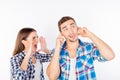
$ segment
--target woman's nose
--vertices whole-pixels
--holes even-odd
[[[38,38],[37,39],[36,37],[35,42],[38,43]]]

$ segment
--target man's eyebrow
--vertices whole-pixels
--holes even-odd
[[[63,27],[61,28],[64,29],[67,27],[65,26]]]
[[[69,25],[74,25],[76,23],[72,23]]]

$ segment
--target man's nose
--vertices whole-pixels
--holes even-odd
[[[69,28],[69,32],[72,33],[73,33],[73,29],[71,28]]]

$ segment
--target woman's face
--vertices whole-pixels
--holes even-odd
[[[28,51],[31,47],[32,53],[36,52],[37,48],[38,41],[38,37],[37,32],[33,31],[35,32],[31,32],[27,38],[28,39],[24,40],[25,42],[24,43],[25,47],[25,51]]]

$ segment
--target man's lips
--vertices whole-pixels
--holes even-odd
[[[70,35],[69,37],[71,38],[75,38],[75,35]]]

